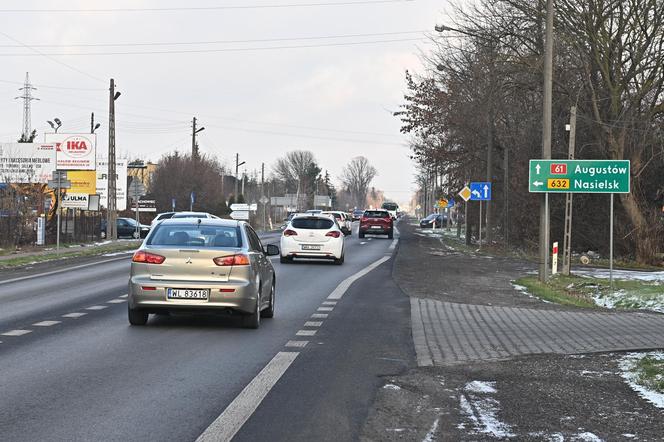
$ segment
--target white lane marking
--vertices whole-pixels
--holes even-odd
[[[389,247],[389,250],[393,250],[395,249],[398,242],[398,239],[394,239]]]
[[[127,302],[127,300],[125,299],[112,299],[114,300],[107,301],[107,303],[116,304]]]
[[[33,324],[33,326],[47,327],[62,323],[60,322],[62,321],[45,320],[47,321],[43,321]]]
[[[335,306],[337,303],[337,301],[325,301],[321,304],[324,305]]]
[[[305,321],[304,327],[319,327],[324,323],[321,321],[307,321],[306,323]]]
[[[328,318],[329,314],[315,313],[311,315],[311,318],[319,319],[323,319]]]
[[[86,308],[86,310],[92,310],[94,311],[106,309],[109,306],[98,305],[94,305],[96,306],[91,306]]]
[[[325,312],[325,311],[330,312],[328,311],[332,311],[335,309],[332,307],[320,307],[316,310],[318,311]]]
[[[88,314],[87,313],[79,312],[73,312],[75,313],[70,313],[63,315],[62,316],[62,317],[67,318],[78,318]]]
[[[119,297],[120,298],[128,298],[128,294],[124,294]]]
[[[315,330],[300,330],[295,334],[298,336],[313,336],[315,335],[317,331]]]
[[[1,334],[4,336],[22,336],[24,335],[32,332],[32,330],[18,329],[14,330],[12,330]]]
[[[42,273],[38,274],[21,277],[0,281],[0,285],[2,285],[20,281],[62,273],[93,266],[121,260],[126,260],[131,256],[125,256],[127,257],[122,257],[91,263],[81,265]],[[129,255],[129,251],[127,254]]]
[[[359,243],[361,244],[359,245],[364,245],[368,243],[369,242],[363,241]]]
[[[197,438],[196,442],[230,441],[251,416],[269,392],[297,357],[300,352],[279,352],[243,390],[211,425]]]
[[[390,256],[384,256],[378,260],[368,266],[364,269],[352,275],[340,283],[337,287],[326,299],[336,300],[341,299],[346,292],[349,288],[354,282],[367,274],[383,263],[390,259]]]
[[[308,342],[309,341],[296,341],[290,340],[284,345],[287,347],[293,347],[302,348],[306,346]]]

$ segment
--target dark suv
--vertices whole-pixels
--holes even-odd
[[[393,239],[393,219],[387,210],[366,210],[363,214],[360,220],[359,233],[359,238],[364,238],[366,234],[378,234],[387,235],[389,239]]]
[[[125,237],[129,237],[137,239],[146,237],[150,230],[150,226],[140,224],[139,229],[139,233],[137,236],[136,220],[132,218],[117,218],[116,220],[117,238]],[[107,223],[106,219],[101,219],[101,238],[107,238]]]

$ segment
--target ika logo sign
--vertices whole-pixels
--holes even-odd
[[[59,170],[95,170],[96,166],[96,139],[94,134],[46,134],[46,139],[55,144],[56,148],[56,168]]]

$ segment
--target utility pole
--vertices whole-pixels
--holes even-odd
[[[239,178],[239,167],[244,164],[245,164],[245,161],[244,161],[240,163],[239,160],[239,153],[236,153],[235,175],[235,191],[234,195],[236,200],[237,200],[239,187],[238,176]]]
[[[29,78],[29,74],[30,73],[26,72],[24,86],[18,90],[22,91],[22,95],[14,98],[23,100],[23,138],[26,142],[30,139],[31,133],[31,102],[35,100],[40,100],[37,98],[32,96],[32,91],[37,89],[31,85]]]
[[[565,214],[565,223],[563,249],[563,266],[562,273],[566,276],[570,276],[571,264],[571,243],[572,221],[573,193],[566,193]],[[577,110],[576,106],[572,106],[571,109],[569,129],[569,148],[568,159],[573,160],[575,156],[575,144],[576,122],[576,114]]]
[[[196,141],[196,134],[206,129],[204,128],[206,127],[201,127],[197,129],[197,121],[196,117],[193,117],[192,124],[192,152],[191,154],[193,159],[195,160],[199,158],[199,150],[198,145]]]
[[[116,224],[117,216],[116,183],[116,175],[117,177],[116,166],[115,137],[115,109],[114,102],[120,96],[120,92],[115,92],[115,86],[114,79],[111,78],[109,92],[109,108],[108,151],[108,156],[107,179],[108,183],[107,212],[107,218],[106,237],[110,240],[117,240],[117,228]]]
[[[267,204],[263,202],[265,197],[264,186],[265,163],[261,163],[261,198],[263,205],[263,230],[266,230],[266,210]]]
[[[90,132],[91,134],[94,133],[95,128],[94,127],[94,112],[92,112],[91,115]]]
[[[545,48],[543,98],[543,138],[542,159],[551,159],[552,115],[552,92],[553,62],[553,29],[554,15],[553,0],[547,0],[546,31]],[[543,200],[540,201],[540,216],[539,239],[540,256],[539,263],[539,280],[545,283],[548,279],[548,267],[550,226],[548,193],[544,193]]]

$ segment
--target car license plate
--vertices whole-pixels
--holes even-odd
[[[380,229],[383,227],[379,226],[374,226],[376,225],[372,226],[371,225],[371,229]]]
[[[321,246],[319,245],[302,245],[302,250],[321,250]]]
[[[168,299],[188,299],[207,300],[209,295],[209,289],[175,289],[169,288],[167,292]]]

